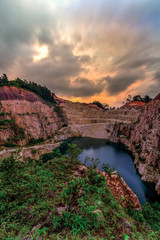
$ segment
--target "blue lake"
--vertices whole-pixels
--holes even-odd
[[[99,169],[103,171],[102,165],[108,163],[110,166],[115,168],[125,181],[132,190],[138,197],[141,203],[150,202],[160,201],[160,197],[156,192],[154,189],[154,185],[149,183],[143,182],[134,165],[133,159],[132,156],[127,153],[123,150],[122,150],[115,144],[108,144],[107,145],[106,140],[101,139],[87,138],[80,138],[72,140],[72,144],[73,143],[79,146],[84,151],[79,155],[79,159],[83,164],[85,161],[86,157],[93,158],[97,158],[101,161],[98,164]],[[86,163],[89,167],[92,163],[90,160]]]

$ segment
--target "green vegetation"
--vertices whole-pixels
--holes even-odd
[[[148,103],[149,102],[153,99],[151,98],[147,95],[146,95],[143,97],[140,96],[142,95],[137,95],[133,97],[130,95],[128,95],[128,99],[127,97],[126,102],[131,102],[136,101]]]
[[[6,158],[0,161],[0,217],[1,221],[0,230],[0,239],[6,239],[10,240],[15,239],[38,239],[39,235],[43,239],[51,239],[55,240],[62,239],[70,240],[73,239],[77,240],[84,239],[88,240],[133,239],[158,239],[160,232],[160,206],[157,202],[153,205],[144,205],[142,212],[122,208],[116,200],[107,185],[104,177],[97,173],[95,164],[89,168],[85,168],[77,178],[75,173],[79,168],[80,164],[77,158],[81,151],[76,145],[68,144],[67,156],[61,154],[60,148],[50,155],[46,155],[45,162],[43,158],[36,160],[28,158],[26,162],[16,161],[14,157]],[[121,200],[125,201],[125,197],[121,196]]]
[[[104,110],[104,108],[103,104],[98,101],[94,101],[90,104],[95,104],[96,105],[100,108]]]
[[[12,119],[6,119],[2,121],[0,121],[0,125],[5,125],[13,123],[14,120]]]
[[[36,138],[31,138],[27,144],[27,146],[31,146],[42,143],[44,142],[44,138],[42,136],[41,138],[35,139]]]
[[[13,133],[14,131],[15,136],[11,138],[8,138],[6,143],[5,144],[6,147],[15,147],[17,145],[18,141],[25,138],[25,133],[24,129],[16,124],[13,118],[9,119],[5,119],[2,121],[0,121],[0,129],[6,129],[10,128]]]
[[[131,216],[136,220],[142,223],[146,223],[154,230],[160,230],[160,204],[156,202],[151,204],[146,204],[142,205],[142,212],[131,209],[129,211],[130,216]]]
[[[112,174],[115,170],[115,168],[111,168],[111,166],[107,163],[108,164],[103,164],[102,167],[105,172],[110,175],[111,175],[111,172]]]
[[[53,96],[55,94],[51,92],[46,86],[42,86],[36,83],[29,81],[29,82],[25,80],[24,81],[19,78],[16,79],[11,81],[8,81],[6,74],[3,74],[0,78],[0,87],[7,86],[12,86],[25,89],[35,93],[40,96],[40,97],[46,101],[47,101],[53,104],[56,104],[56,102]]]
[[[0,111],[0,116],[4,116],[5,114],[5,112],[3,110],[1,113]]]

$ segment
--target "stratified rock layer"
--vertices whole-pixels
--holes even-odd
[[[21,89],[13,87],[4,87],[0,89],[0,95],[1,101],[0,112],[3,113],[0,117],[1,124],[0,135],[0,144],[4,144],[12,139],[16,139],[17,132],[13,128],[11,124],[5,123],[6,119],[10,120],[12,119],[15,123],[19,127],[24,129],[25,137],[16,141],[17,144],[22,145],[26,144],[29,139],[34,138],[36,139],[41,138],[47,139],[48,137],[53,135],[57,130],[61,128],[65,121],[64,117],[57,112],[57,107],[50,104],[46,103],[39,97],[35,94],[31,92]]]
[[[59,131],[60,135],[56,136],[57,140],[61,140],[68,137],[77,136],[89,137],[98,138],[105,138],[112,142],[124,144],[131,151],[135,158],[135,164],[144,181],[147,181],[155,183],[157,192],[160,194],[160,93],[157,97],[147,104],[143,103],[136,102],[129,104],[124,105],[121,109],[105,111],[96,109],[92,106],[85,104],[66,102],[62,102],[61,105],[67,116],[69,127]]]
[[[3,145],[7,143],[14,142],[20,145],[24,145],[32,138],[36,139],[41,138],[47,139],[50,136],[54,136],[54,140],[59,141],[71,137],[80,136],[98,138],[105,138],[112,142],[121,143],[128,147],[132,152],[135,158],[135,164],[143,180],[155,183],[157,192],[160,194],[160,93],[157,97],[147,104],[134,102],[126,105],[119,109],[105,111],[93,105],[78,103],[74,103],[55,97],[58,104],[58,106],[54,106],[43,101],[40,97],[33,93],[19,88],[6,86],[0,88],[0,96],[1,100],[0,111],[0,144]]]

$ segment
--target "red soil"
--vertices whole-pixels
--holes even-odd
[[[0,99],[3,100],[26,100],[31,102],[35,102],[38,101],[43,102],[43,101],[40,97],[33,93],[26,90],[15,87],[3,86],[5,87],[0,87]]]

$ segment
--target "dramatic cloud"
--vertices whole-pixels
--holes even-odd
[[[101,0],[40,0],[32,1],[16,0],[12,1],[8,0],[0,0],[0,70],[1,74],[6,73],[11,79],[17,77],[37,82],[41,84],[45,85],[58,95],[68,98],[88,101],[95,96],[97,100],[100,99],[108,102],[112,105],[122,98],[130,94],[151,94],[152,98],[160,89],[159,84],[160,44],[160,35],[159,31],[160,25],[160,5],[159,0],[152,1],[148,0],[124,0],[120,1],[116,0],[111,1]]]
[[[122,73],[118,74],[117,76],[113,77],[108,76],[105,78],[103,79],[107,82],[108,86],[107,88],[109,92],[112,96],[112,94],[117,94],[127,89],[128,85],[129,87],[130,85],[138,80],[140,76],[135,74],[120,74]]]
[[[157,71],[154,76],[155,78],[158,82],[159,84],[160,82],[160,71]]]

